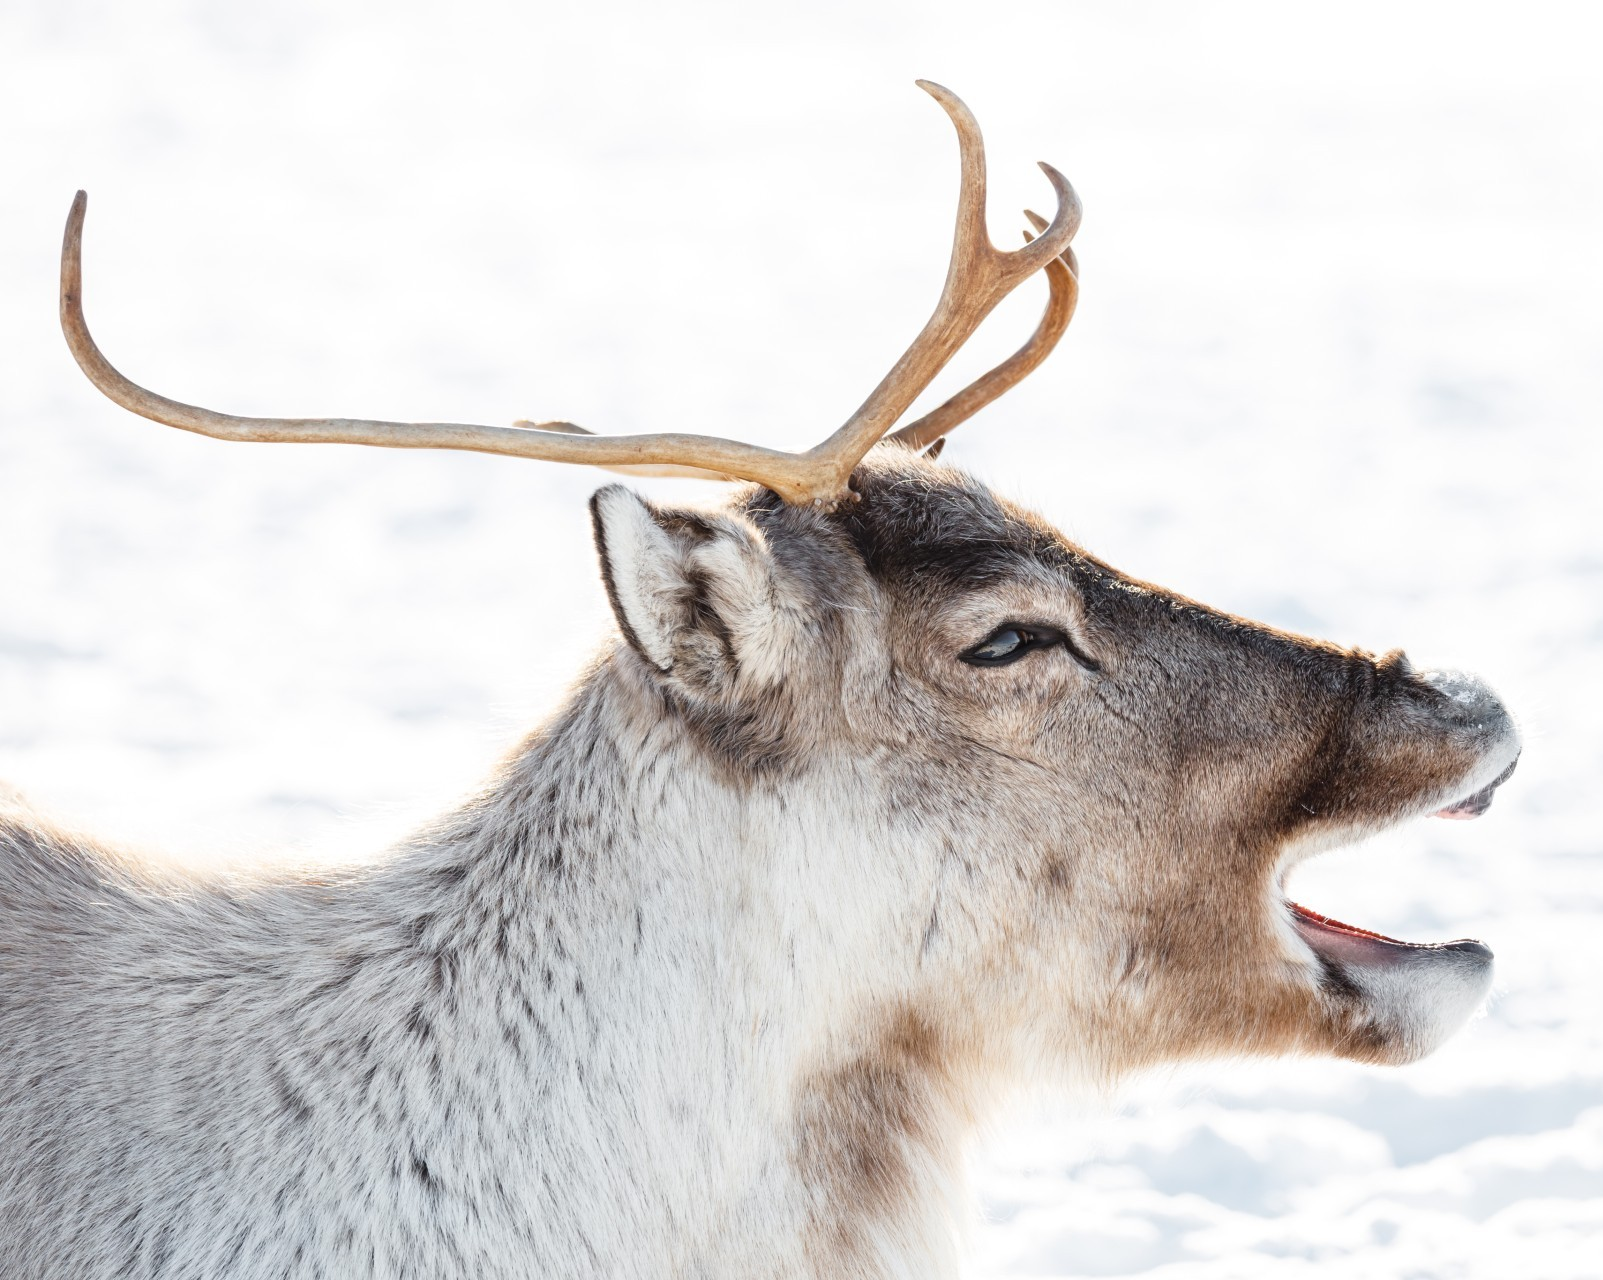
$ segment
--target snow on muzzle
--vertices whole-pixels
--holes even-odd
[[[1512,717],[1498,695],[1482,679],[1461,671],[1433,671],[1416,672],[1416,679],[1439,696],[1437,715],[1459,735],[1477,744],[1479,760],[1457,789],[1456,797],[1435,811],[1438,817],[1469,818],[1483,814],[1490,806],[1494,790],[1512,776],[1520,754],[1520,738]]]

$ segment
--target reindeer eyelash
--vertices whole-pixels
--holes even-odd
[[[1100,664],[1076,646],[1069,636],[1059,629],[1041,624],[1008,623],[1000,627],[984,640],[959,655],[960,660],[970,665],[984,667],[997,667],[1011,664],[1033,651],[1061,646],[1083,667],[1091,671],[1100,671]]]

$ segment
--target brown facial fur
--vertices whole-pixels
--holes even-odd
[[[731,505],[771,556],[776,633],[787,651],[782,673],[757,676],[721,613],[710,583],[692,578],[681,645],[693,655],[657,685],[686,730],[740,787],[781,788],[827,762],[849,761],[889,818],[938,855],[929,909],[906,933],[916,985],[848,1045],[826,1055],[798,1087],[798,1160],[829,1193],[835,1233],[853,1230],[847,1203],[882,1222],[915,1183],[913,1151],[935,1145],[977,1073],[1045,1063],[1107,1079],[1131,1068],[1202,1056],[1305,1052],[1393,1062],[1420,1052],[1407,1028],[1390,1025],[1350,973],[1295,941],[1275,882],[1290,849],[1353,838],[1451,802],[1510,729],[1496,700],[1467,712],[1396,654],[1379,658],[1237,618],[1121,574],[958,472],[884,448],[853,477],[858,500],[825,515],[753,490]],[[1050,625],[1073,640],[995,669],[966,665],[959,656],[1005,623]]]

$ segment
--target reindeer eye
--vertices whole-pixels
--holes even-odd
[[[1016,661],[1032,650],[1044,648],[1062,642],[1063,638],[1059,633],[1042,628],[1032,628],[1015,625],[1010,625],[999,629],[985,640],[961,654],[959,659],[971,665],[982,666],[1001,666]]]

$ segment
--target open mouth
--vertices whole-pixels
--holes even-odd
[[[1400,959],[1412,953],[1450,951],[1475,954],[1489,960],[1493,952],[1483,943],[1474,939],[1460,939],[1437,943],[1409,942],[1351,925],[1311,910],[1288,899],[1285,903],[1293,913],[1294,923],[1304,940],[1317,954],[1348,963],[1382,963],[1389,959]]]
[[[1415,943],[1394,938],[1335,919],[1285,898],[1299,933],[1307,944],[1322,956],[1351,963],[1373,963],[1402,958],[1423,951],[1452,951],[1468,953],[1490,960],[1492,953],[1483,943],[1468,938],[1441,943]],[[1489,809],[1496,789],[1511,777],[1517,764],[1517,758],[1494,780],[1475,792],[1437,811],[1433,816],[1456,820],[1476,819]]]
[[[1437,811],[1434,816],[1448,819],[1461,820],[1479,817],[1489,809],[1496,789],[1510,778],[1514,772],[1518,762],[1517,758],[1500,775],[1487,785],[1471,795]]]

